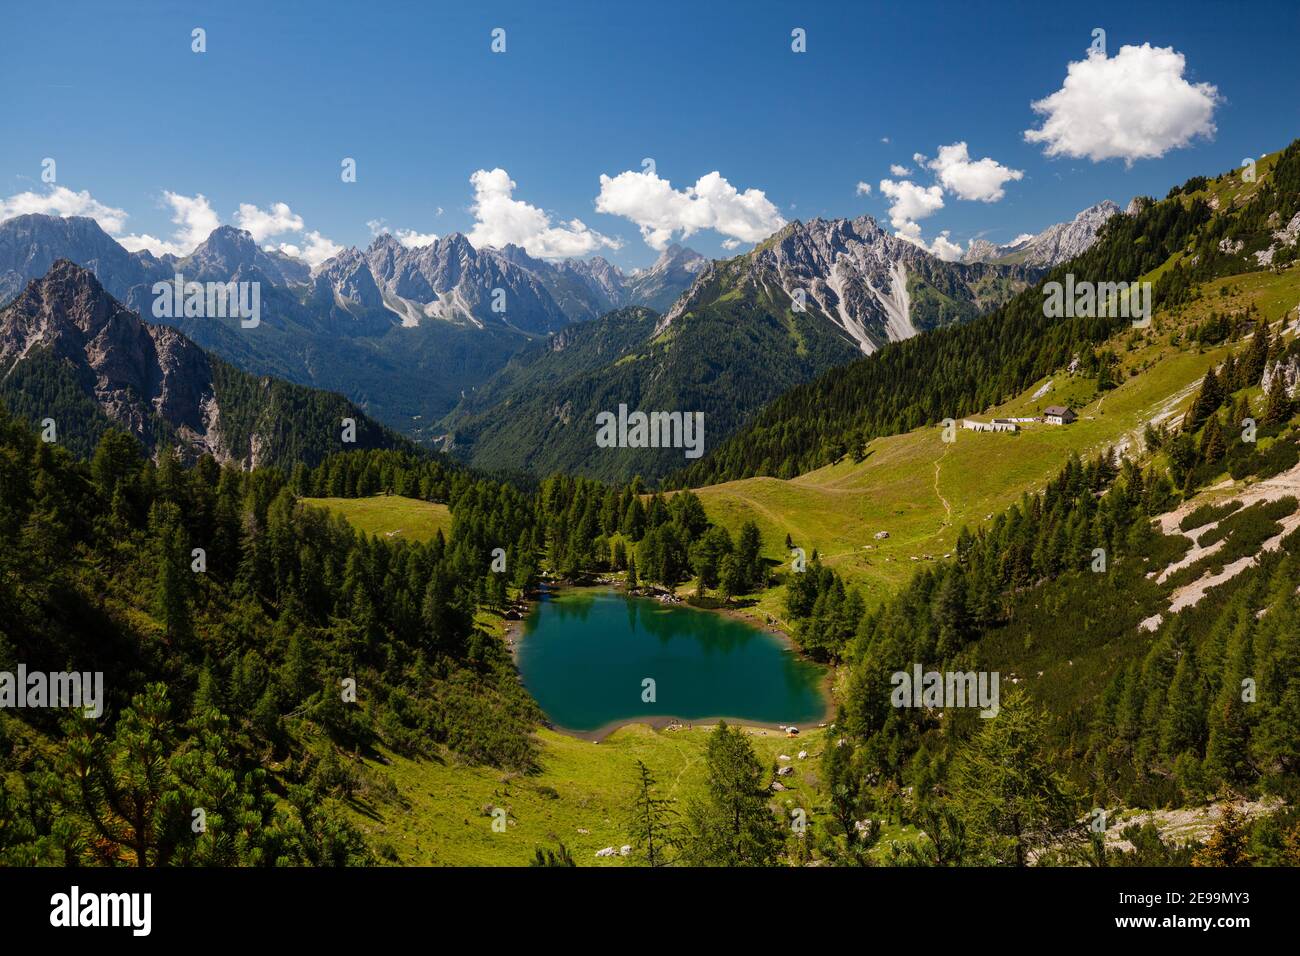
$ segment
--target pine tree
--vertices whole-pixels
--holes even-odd
[[[1206,759],[1207,771],[1232,787],[1247,783],[1254,775],[1249,756],[1249,732],[1247,706],[1242,700],[1243,683],[1250,673],[1250,644],[1248,631],[1240,631],[1234,634],[1230,642],[1221,685],[1211,707],[1208,720],[1209,730]]]
[[[567,847],[561,842],[556,850],[540,847],[536,848],[533,859],[529,863],[529,867],[576,867],[576,863]]]
[[[155,594],[155,611],[164,624],[168,638],[174,642],[184,642],[191,635],[191,615],[189,606],[190,578],[192,574],[184,559],[184,549],[179,528],[173,527],[163,530],[156,563]]]
[[[646,527],[646,518],[645,511],[639,498],[634,496],[630,500],[623,517],[620,530],[633,542],[639,541],[645,533]]]
[[[1203,745],[1205,733],[1204,725],[1205,713],[1202,684],[1194,651],[1189,646],[1182,649],[1167,693],[1159,727],[1161,750],[1170,762],[1185,752],[1199,753]]]
[[[955,570],[945,577],[936,598],[935,618],[939,628],[937,651],[942,659],[948,660],[961,649],[966,642],[970,624],[970,616],[967,604],[967,594],[964,577],[959,571]]]
[[[767,567],[761,556],[762,538],[758,526],[752,521],[747,521],[742,526],[736,545],[736,556],[743,578],[740,594],[766,586]]]
[[[1270,352],[1269,333],[1267,322],[1260,321],[1256,323],[1251,343],[1239,366],[1238,373],[1238,387],[1252,387],[1260,383],[1267,365]]]
[[[827,738],[821,762],[822,773],[830,800],[831,813],[843,834],[846,848],[851,854],[858,843],[861,835],[856,825],[859,817],[863,782],[861,775],[854,768],[854,757],[855,749],[851,741],[842,738],[834,741]]]
[[[735,553],[729,553],[724,556],[720,565],[720,590],[724,599],[728,601],[741,594],[746,593],[748,582],[746,570]]]
[[[167,864],[178,842],[189,829],[189,807],[183,805],[176,780],[167,762],[175,744],[175,728],[169,718],[169,704],[165,687],[155,683],[135,697],[116,725],[112,739],[104,740],[95,734],[92,721],[71,721],[70,728],[74,734],[66,747],[62,775],[71,785],[65,798],[89,823],[91,832],[85,835],[100,863],[113,865],[124,862],[141,867]]]

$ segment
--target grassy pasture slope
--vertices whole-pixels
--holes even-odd
[[[342,516],[359,531],[372,535],[407,539],[420,542],[431,540],[440,528],[447,537],[450,533],[452,521],[450,510],[446,505],[394,495],[378,495],[356,499],[342,498],[301,498],[304,505],[324,508]]]
[[[527,865],[537,847],[566,844],[578,865],[620,866],[629,862],[621,857],[596,858],[595,851],[610,846],[618,849],[628,841],[626,819],[634,791],[637,759],[645,762],[656,778],[658,796],[676,798],[678,812],[684,811],[684,801],[705,788],[704,755],[708,731],[703,725],[680,731],[656,731],[645,725],[629,725],[619,729],[598,744],[546,730],[538,732],[543,754],[541,774],[530,776],[508,774],[494,768],[411,760],[385,753],[386,763],[369,763],[370,769],[392,781],[396,794],[363,802],[354,819],[395,862],[406,865]],[[825,801],[818,789],[819,758],[830,730],[811,728],[792,740],[774,730],[746,728],[760,761],[773,767],[791,765],[796,772],[779,779],[790,790],[772,795],[778,805],[807,810],[810,827],[816,828]],[[507,832],[492,831],[492,807],[507,809]],[[906,836],[906,828],[886,827],[883,843]],[[802,761],[796,756],[803,749],[810,755]],[[777,762],[782,753],[792,760]]]
[[[1072,451],[1087,456],[1116,445],[1139,447],[1146,421],[1184,412],[1207,368],[1225,358],[1232,346],[1201,350],[1185,341],[1172,346],[1171,334],[1205,319],[1211,311],[1235,311],[1253,303],[1269,321],[1279,320],[1300,301],[1300,269],[1279,274],[1258,272],[1225,280],[1234,293],[1221,298],[1218,282],[1179,317],[1157,316],[1148,332],[1125,330],[1108,343],[1121,359],[1120,387],[1097,396],[1094,382],[1060,371],[1050,378],[1051,389],[1034,397],[1049,380],[1040,381],[1012,400],[972,418],[1028,417],[1050,404],[1076,403],[1079,421],[1066,427],[1027,423],[1019,434],[979,433],[958,428],[955,443],[943,443],[939,426],[871,441],[866,459],[857,465],[848,459],[789,480],[755,477],[696,489],[711,519],[736,534],[744,521],[754,520],[763,532],[766,556],[786,563],[785,534],[810,554],[815,547],[825,561],[860,587],[870,603],[881,601],[908,580],[925,554],[938,559],[950,551],[963,524],[975,527],[1028,492],[1034,492],[1059,471]],[[779,591],[769,591],[759,609],[779,613]],[[877,531],[889,531],[888,540],[874,540]]]

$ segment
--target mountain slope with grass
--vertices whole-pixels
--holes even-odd
[[[1240,274],[1195,286],[1186,302],[1160,308],[1147,330],[1122,326],[1110,337],[1062,358],[1062,363],[1007,400],[957,418],[949,443],[941,423],[869,440],[856,451],[790,479],[760,476],[695,487],[711,518],[734,531],[750,519],[763,529],[768,559],[785,564],[784,535],[859,586],[872,602],[882,600],[911,578],[917,568],[952,552],[963,524],[978,525],[1022,496],[1041,489],[1072,453],[1088,457],[1110,450],[1133,455],[1155,454],[1152,445],[1190,409],[1206,371],[1250,349],[1258,322],[1269,328],[1271,358],[1255,370],[1261,376],[1252,392],[1257,416],[1264,411],[1266,383],[1274,379],[1295,391],[1293,332],[1300,300],[1300,273],[1293,268]],[[1038,418],[1052,404],[1073,408],[1080,419],[1067,427],[1023,420],[1017,433],[985,433],[959,427],[963,419]],[[774,595],[763,604],[775,613],[780,603]]]
[[[947,264],[914,245],[884,233],[869,217],[790,224],[747,255],[701,267],[693,284],[657,322],[644,321],[634,333],[626,311],[597,320],[595,330],[565,330],[548,345],[525,352],[491,382],[466,399],[445,421],[456,452],[478,467],[499,467],[512,462],[541,474],[559,469],[611,480],[625,480],[637,474],[656,479],[687,464],[680,449],[600,449],[595,444],[595,416],[625,404],[629,410],[704,412],[707,448],[723,441],[765,404],[796,385],[892,340],[904,339],[921,331],[968,321],[1022,289],[1036,273],[1023,267]],[[603,365],[589,361],[597,342],[605,346]],[[578,341],[591,347],[572,349]]]
[[[1128,321],[1122,318],[1051,318],[1044,314],[1042,282],[990,314],[975,321],[886,346],[882,351],[792,390],[758,414],[742,431],[670,480],[677,485],[701,485],[757,475],[788,478],[832,462],[879,436],[898,433],[949,417],[959,418],[1001,403],[1111,336]],[[1192,285],[1260,270],[1262,253],[1275,268],[1295,256],[1295,238],[1284,229],[1300,209],[1300,145],[1261,158],[1253,180],[1243,180],[1240,169],[1213,178],[1196,177],[1161,201],[1135,200],[1129,213],[1112,215],[1101,228],[1098,240],[1081,256],[1052,270],[1042,281],[1063,281],[1066,274],[1087,282],[1152,281],[1154,307],[1171,310],[1187,300]]]

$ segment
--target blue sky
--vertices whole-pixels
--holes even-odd
[[[6,49],[0,60],[0,213],[16,214],[68,189],[138,247],[182,247],[214,222],[261,222],[265,245],[318,250],[369,242],[376,224],[417,237],[460,231],[487,238],[519,238],[541,254],[598,253],[627,268],[644,265],[692,224],[703,226],[684,241],[709,256],[732,255],[778,219],[872,215],[893,230],[904,219],[927,245],[943,232],[958,246],[979,235],[1002,243],[1060,220],[1105,197],[1125,204],[1134,194],[1158,194],[1198,173],[1214,174],[1300,136],[1300,85],[1295,72],[1300,13],[1294,3],[1061,4],[675,3],[262,3],[63,3],[56,15],[41,4],[12,5],[5,15]],[[1120,107],[1147,117],[1121,116],[1116,139],[1151,140],[1148,158],[1044,155],[1052,142],[1027,143],[1023,134],[1047,121],[1030,106],[1062,89],[1070,62],[1084,60],[1096,27],[1106,30],[1107,55],[1117,60],[1124,45],[1171,48],[1183,57],[1181,71],[1160,68],[1156,56],[1132,59],[1143,88],[1171,82],[1171,117],[1151,120],[1166,104],[1120,93]],[[968,144],[956,175],[987,158],[995,176],[942,183],[938,171],[914,160],[959,143]],[[1104,111],[1104,75],[1063,104],[1057,119],[1067,130],[1079,112]],[[880,181],[912,183],[920,198],[943,207],[893,215]],[[623,174],[623,189],[597,210],[602,177]],[[357,160],[356,183],[340,180],[342,158]],[[194,27],[206,29],[207,52],[191,52]],[[506,52],[493,54],[491,30],[505,29]],[[794,28],[806,30],[806,53],[791,51]],[[57,161],[55,184],[40,179],[47,156]],[[262,211],[263,219],[238,218],[241,203]],[[997,167],[1021,173],[997,186]]]

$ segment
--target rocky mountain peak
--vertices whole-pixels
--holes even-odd
[[[269,253],[258,246],[250,232],[228,225],[219,226],[188,256],[176,263],[176,267],[186,278],[201,281],[230,281],[235,278],[250,281],[264,281],[278,285],[300,285],[308,281],[311,271],[305,263],[278,252]]]
[[[651,268],[651,272],[662,272],[675,268],[679,268],[689,272],[697,272],[708,260],[693,249],[673,243],[664,250]]]
[[[110,323],[117,313],[126,311],[108,294],[92,272],[67,259],[56,260],[43,277],[31,281],[5,311],[7,324],[22,320],[45,327],[55,332],[74,329],[87,336],[94,336]]]
[[[378,310],[384,307],[382,294],[372,272],[367,256],[352,246],[318,266],[313,275],[313,298],[322,303],[327,303],[331,297],[337,297],[340,305],[353,304],[362,308]]]
[[[781,310],[787,306],[809,316],[809,321],[828,320],[861,351],[869,354],[887,342],[907,338],[922,330],[970,318],[1003,302],[1027,283],[1024,267],[974,267],[942,261],[920,246],[886,232],[871,216],[852,219],[811,219],[806,222],[792,221],[744,257],[701,272],[691,289],[663,319],[662,328],[714,294],[716,281],[746,284],[753,294],[770,297],[779,292],[772,305]],[[917,290],[929,286],[935,292],[918,301]],[[723,275],[719,269],[732,271],[734,275]]]
[[[400,250],[404,248],[398,240],[391,234],[386,231],[375,236],[366,251],[367,255],[374,252]]]

